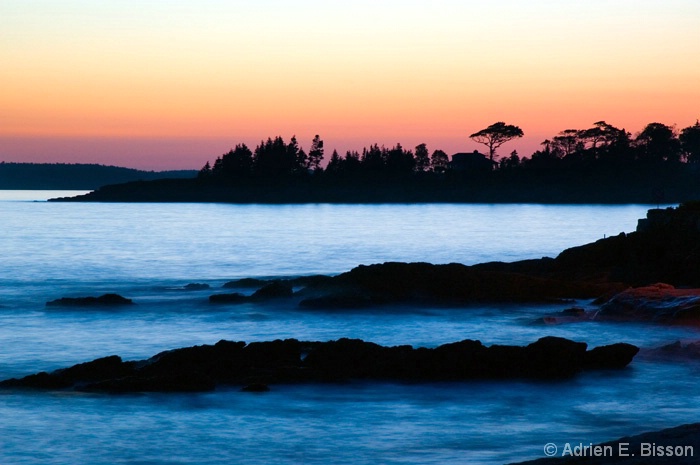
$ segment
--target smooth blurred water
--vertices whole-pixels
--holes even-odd
[[[551,326],[536,323],[537,318],[562,306],[524,305],[483,305],[464,308],[390,308],[345,312],[303,311],[292,303],[211,306],[206,299],[227,280],[244,277],[266,277],[340,273],[358,265],[392,260],[470,263],[555,256],[561,250],[634,228],[648,206],[432,205],[302,205],[286,206],[202,204],[82,204],[27,201],[57,196],[44,192],[0,192],[0,357],[0,379],[49,370],[115,353],[127,359],[146,358],[162,350],[229,339],[251,341],[291,337],[316,341],[352,336],[384,344],[431,346],[468,338],[492,343],[527,344],[544,335],[557,335],[598,345],[623,341],[650,348],[680,339],[698,340],[697,329],[633,324],[587,323]],[[622,372],[586,374],[562,383],[490,382],[427,384],[354,383],[338,385],[274,386],[272,392],[257,396],[224,389],[207,394],[114,396],[57,392],[0,391],[0,463],[249,464],[289,463],[494,464],[541,457],[544,443],[595,442],[700,419],[700,395],[696,388],[697,366],[638,359]],[[44,302],[64,296],[97,295],[114,291],[135,300],[136,306],[117,310],[45,308]],[[209,283],[211,290],[185,291],[181,287],[190,282]]]

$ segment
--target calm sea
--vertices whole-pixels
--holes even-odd
[[[345,312],[306,312],[288,304],[210,306],[206,298],[226,281],[244,277],[283,277],[344,272],[357,265],[389,261],[461,262],[507,261],[556,255],[563,249],[632,230],[649,206],[437,205],[298,205],[287,206],[196,204],[47,203],[42,200],[68,193],[39,191],[0,191],[0,379],[48,370],[116,353],[127,359],[146,358],[162,350],[227,339],[253,341],[292,337],[311,341],[353,336],[378,343],[429,346],[470,338],[492,343],[527,344],[544,335],[557,335],[598,345],[623,341],[646,347],[700,338],[695,329],[628,324],[586,323],[556,326],[535,325],[537,317],[562,307],[537,305],[491,305],[466,308],[395,308]],[[543,456],[544,443],[591,443],[700,419],[700,393],[695,386],[699,366],[637,360],[626,370],[615,373],[593,373],[560,383],[492,382],[421,384],[354,383],[339,385],[275,386],[268,394],[252,395],[224,389],[204,394],[95,395],[60,392],[0,392],[0,463],[25,464],[274,464],[447,464],[452,463],[499,464]],[[64,296],[98,295],[115,291],[138,303],[128,310],[48,309],[44,302]],[[208,283],[213,289],[201,291],[182,290],[187,283]]]

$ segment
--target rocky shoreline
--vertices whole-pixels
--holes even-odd
[[[599,240],[593,243],[567,249],[554,258],[543,258],[506,263],[492,262],[473,265],[387,262],[382,264],[362,265],[335,276],[322,275],[272,280],[246,278],[224,284],[225,291],[211,294],[208,301],[215,304],[262,303],[269,300],[288,299],[302,308],[328,310],[357,309],[397,304],[419,306],[462,306],[486,302],[569,302],[573,299],[594,299],[602,310],[592,315],[586,313],[565,315],[569,320],[594,318],[611,320],[695,324],[700,320],[700,204],[684,204],[677,208],[649,211],[646,219],[640,220],[637,231]],[[48,306],[80,306],[129,305],[132,301],[118,295],[108,294],[98,297],[69,297],[47,302]],[[210,286],[204,283],[191,283],[181,290],[208,290]]]
[[[385,380],[414,382],[459,381],[482,379],[531,379],[546,380],[570,378],[585,370],[619,370],[627,366],[640,349],[632,345],[620,343],[588,349],[587,344],[556,337],[545,337],[524,347],[503,345],[483,346],[480,341],[466,340],[430,348],[414,348],[408,345],[387,347],[356,339],[342,339],[325,342],[300,341],[293,339],[247,343],[222,340],[213,345],[203,345],[166,351],[145,360],[123,361],[119,356],[113,355],[48,373],[42,372],[19,379],[14,378],[0,382],[0,388],[27,388],[51,390],[71,390],[114,393],[137,392],[196,392],[213,390],[221,386],[236,386],[244,390],[263,391],[271,384],[294,383],[342,382],[352,380]]]
[[[649,211],[635,232],[611,237],[564,251],[556,257],[507,263],[495,262],[468,266],[459,264],[389,263],[361,266],[336,276],[314,276],[275,280],[244,279],[227,283],[222,290],[209,295],[211,304],[232,305],[286,300],[307,310],[377,309],[384,305],[463,306],[486,302],[568,302],[572,299],[594,299],[595,310],[574,307],[541,318],[543,324],[560,324],[591,321],[639,322],[668,325],[698,325],[700,321],[700,204],[694,203],[671,209]],[[504,380],[517,379],[552,380],[567,379],[590,370],[623,370],[636,356],[669,360],[700,360],[700,343],[678,342],[642,351],[624,342],[590,349],[584,343],[548,336],[524,347],[501,345],[483,346],[480,341],[466,340],[431,348],[386,347],[353,338],[322,342],[291,339],[252,343],[225,341],[163,352],[145,360],[127,361],[113,355],[48,373],[44,372],[0,382],[1,389],[67,390],[108,393],[155,392],[198,392],[235,387],[243,391],[261,392],[283,383],[336,383],[354,380],[409,382],[435,382],[492,379]],[[694,456],[667,455],[679,446],[689,446],[700,455],[700,424],[691,424],[596,445],[583,444],[594,450],[618,451],[623,442],[633,455],[563,456],[560,448],[557,456],[524,462],[520,465],[593,464],[697,464]],[[48,307],[127,307],[139,303],[109,293],[99,297],[70,297],[47,302]],[[211,289],[208,284],[194,283],[180,290],[203,291]],[[665,455],[642,455],[642,444],[652,444],[652,452]]]

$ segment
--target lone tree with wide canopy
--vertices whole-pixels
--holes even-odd
[[[524,135],[522,129],[514,125],[508,125],[503,122],[497,122],[469,136],[469,137],[476,142],[487,146],[489,150],[489,156],[491,161],[493,161],[496,150],[498,148],[505,143],[513,139],[521,137]]]

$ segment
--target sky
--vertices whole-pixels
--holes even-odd
[[[522,127],[526,137],[501,146],[501,156],[514,150],[527,157],[545,140],[568,128],[584,129],[600,119],[634,134],[653,121],[684,128],[700,118],[700,3],[696,0],[459,0],[402,1],[266,0],[0,0],[0,161],[98,163],[149,169],[197,169],[242,142],[252,147],[268,137],[294,135],[307,151],[316,133],[324,140],[328,159],[331,151],[359,150],[371,144],[412,147],[420,143],[451,153],[484,149],[467,136],[499,120]]]

